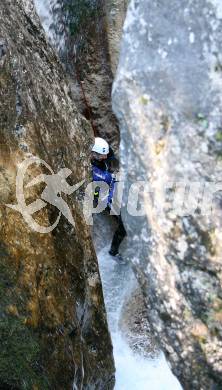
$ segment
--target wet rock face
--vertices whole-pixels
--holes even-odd
[[[122,145],[122,166],[128,174],[124,200],[126,204],[129,186],[136,181],[145,180],[149,185],[144,196],[145,216],[133,217],[124,208],[123,215],[132,247],[129,254],[135,266],[138,278],[147,297],[149,318],[175,373],[185,388],[200,389],[221,388],[222,368],[222,354],[221,311],[222,307],[221,266],[222,241],[221,230],[222,213],[221,204],[221,194],[218,190],[212,213],[205,212],[211,201],[206,197],[201,206],[195,203],[203,191],[203,185],[210,188],[221,180],[222,169],[221,156],[221,117],[220,113],[222,80],[221,67],[221,45],[222,16],[219,2],[202,0],[190,2],[174,0],[170,2],[155,1],[132,1],[126,19],[119,67],[113,91],[113,105],[121,125]],[[193,198],[190,194],[190,201],[183,206],[184,192],[177,193],[182,181],[191,185],[193,192]],[[181,207],[175,210],[175,204]]]
[[[152,330],[150,324],[148,320],[147,309],[144,304],[144,300],[141,289],[136,285],[134,289],[130,292],[129,300],[128,298],[122,308],[122,317],[120,321],[120,328],[124,336],[127,340],[132,350],[137,354],[144,357],[153,359],[157,358],[160,352],[159,347],[156,341],[153,336]]]
[[[111,342],[108,330],[98,267],[89,229],[84,222],[78,193],[64,197],[73,215],[75,227],[70,224],[66,218],[62,216],[58,225],[53,232],[46,234],[37,233],[28,226],[20,213],[7,207],[6,204],[17,204],[15,183],[18,166],[26,158],[33,155],[45,160],[55,173],[65,167],[72,171],[69,181],[70,186],[89,177],[89,153],[93,138],[89,124],[77,111],[70,97],[70,92],[63,74],[63,70],[52,48],[48,45],[31,1],[15,1],[2,0],[0,7],[0,221],[0,337],[1,341],[0,364],[0,388],[33,389],[90,389],[113,388],[114,367]],[[48,205],[33,216],[41,226],[48,226],[54,223],[58,215],[58,208]],[[39,199],[45,184],[25,188],[25,197],[27,205]],[[50,174],[44,165],[32,164],[24,178],[26,184],[40,173]]]

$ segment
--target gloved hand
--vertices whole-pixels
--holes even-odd
[[[97,186],[94,191],[93,206],[95,208],[97,207],[99,198],[100,187],[98,186]]]

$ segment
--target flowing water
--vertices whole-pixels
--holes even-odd
[[[112,338],[116,371],[116,383],[115,390],[179,390],[181,387],[178,381],[172,373],[162,352],[156,353],[154,358],[152,354],[148,358],[133,352],[122,333],[120,324],[123,313],[122,309],[126,301],[137,283],[132,270],[129,264],[119,264],[108,254],[109,244],[112,237],[114,226],[108,222],[110,217],[102,215],[94,218],[94,242],[98,257],[101,276],[109,326]]]
[[[118,264],[108,253],[109,245],[113,232],[113,226],[105,216],[96,216],[93,232],[95,248],[98,256],[108,320],[110,330],[114,349],[114,354],[116,369],[116,383],[115,390],[178,390],[182,388],[179,383],[172,373],[162,352],[160,352],[154,356],[147,357],[137,354],[131,349],[120,327],[120,321],[124,304],[129,297],[136,282],[133,272],[129,264],[123,265]],[[55,16],[53,12],[53,7],[56,7],[57,0],[34,0],[37,11],[49,40],[53,43],[55,47],[59,48],[58,42],[61,42],[51,27],[55,22]]]

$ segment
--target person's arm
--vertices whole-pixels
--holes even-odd
[[[112,175],[111,173],[107,171],[103,171],[100,169],[96,167],[93,167],[93,181],[103,181],[107,183],[110,187],[110,185],[112,181]]]
[[[100,168],[94,166],[93,169],[93,181],[96,182],[103,181],[109,185],[109,193],[106,195],[108,196],[107,200],[107,204],[110,205],[111,205],[114,192],[115,179],[113,178],[112,174],[107,171],[103,171],[99,169]],[[97,207],[100,193],[100,188],[99,186],[95,188],[94,195],[94,207]]]

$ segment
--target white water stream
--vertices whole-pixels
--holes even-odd
[[[133,352],[122,334],[120,326],[120,321],[122,313],[122,309],[125,301],[130,295],[133,286],[135,286],[136,282],[133,272],[129,264],[118,264],[108,253],[109,245],[113,232],[112,227],[108,225],[109,222],[105,216],[96,216],[94,223],[94,242],[98,256],[101,276],[109,326],[112,338],[114,352],[114,356],[116,368],[116,383],[115,390],[181,390],[181,386],[171,371],[162,352],[154,358],[145,358]]]
[[[108,246],[111,239],[112,231],[106,219],[102,216],[96,219],[96,225],[94,229],[94,240],[99,260],[100,270],[108,319],[114,350],[114,356],[116,368],[116,383],[115,390],[180,390],[181,386],[172,373],[162,352],[155,358],[145,358],[134,353],[126,342],[119,326],[119,322],[125,300],[130,293],[132,285],[136,282],[132,271],[129,265],[121,265],[116,263],[108,254]],[[36,8],[48,38],[58,47],[58,42],[53,31],[50,30],[53,20],[52,6],[56,4],[56,0],[34,0]]]

